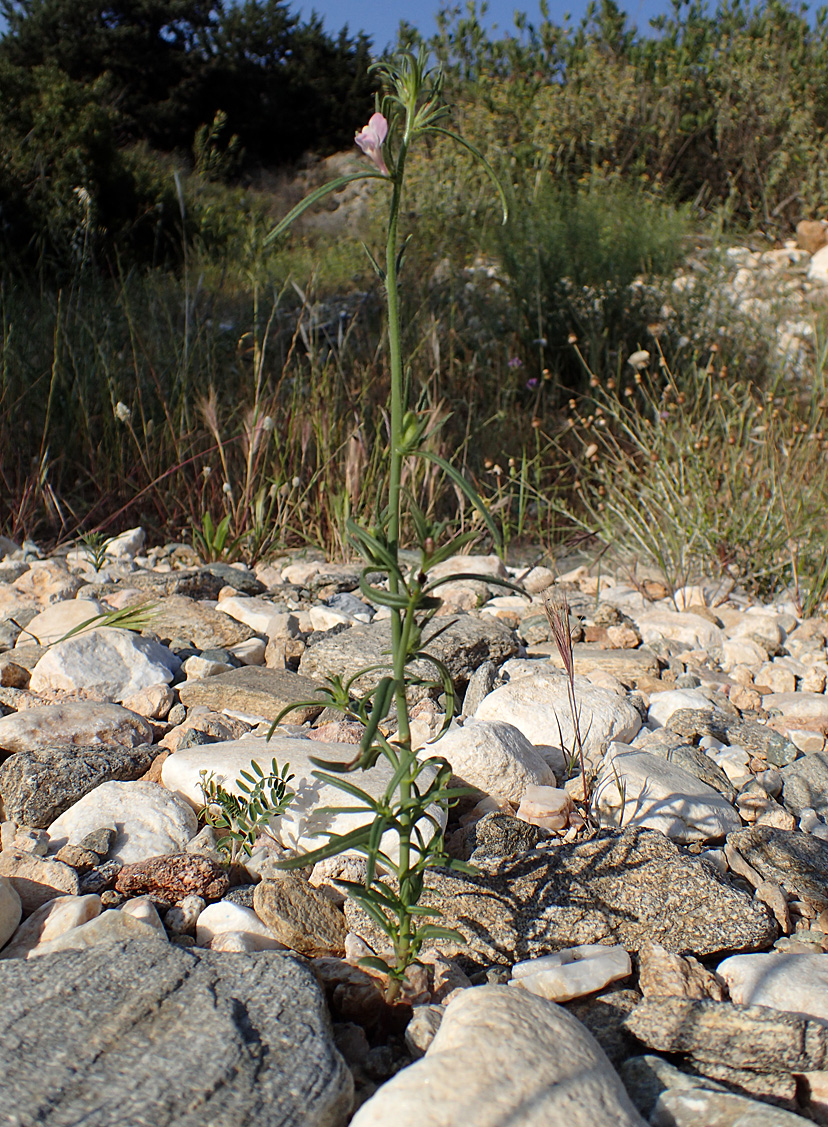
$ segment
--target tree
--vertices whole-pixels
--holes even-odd
[[[291,159],[310,148],[328,150],[351,142],[354,129],[369,108],[374,87],[368,75],[371,42],[362,34],[352,39],[345,29],[334,39],[325,32],[317,16],[305,24],[288,12],[285,0],[247,0],[239,6],[224,5],[223,0],[0,0],[0,12],[9,25],[0,42],[0,60],[26,71],[47,66],[88,87],[105,77],[119,117],[120,141],[145,140],[156,149],[190,149],[197,127],[211,123],[219,110],[226,113],[230,132],[237,134],[250,158],[269,164]]]

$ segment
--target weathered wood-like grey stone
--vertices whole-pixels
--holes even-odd
[[[626,1028],[645,1045],[662,1052],[691,1054],[698,1061],[709,1061],[756,1073],[801,1073],[824,1070],[828,1061],[828,1026],[821,1021],[761,1006],[737,1006],[730,1003],[662,996],[645,998],[625,1021]]]
[[[320,695],[318,682],[287,670],[278,670],[255,666],[244,666],[224,673],[179,685],[180,700],[189,708],[198,705],[203,705],[214,711],[230,711],[273,721],[289,704],[316,699]],[[286,717],[286,722],[300,724],[318,715],[326,705],[322,699],[318,706],[306,706],[295,710]]]
[[[184,950],[159,940],[105,943],[82,951],[49,955],[30,961],[0,961],[0,1077],[0,1121],[16,1127],[60,1127],[72,1123],[92,1127],[143,1123],[168,1127],[343,1127],[352,1105],[352,1077],[333,1045],[324,998],[311,972],[290,959],[272,953],[234,954]]]
[[[154,758],[163,748],[147,745],[132,748],[116,745],[81,747],[50,747],[14,754],[0,768],[0,796],[3,800],[6,816],[19,824],[39,828],[46,828],[75,803],[102,783],[111,780],[125,781],[139,779],[150,767]]]
[[[598,1124],[616,1127],[644,1127],[645,1122],[638,1114],[603,1051],[581,1023],[560,1006],[526,992],[503,986],[484,986],[463,991],[447,1008],[439,1029],[422,1060],[401,1071],[364,1104],[352,1121],[353,1127],[491,1127],[558,1127],[594,1127]]]
[[[459,930],[466,938],[468,951],[485,963],[512,963],[580,944],[595,943],[619,944],[634,952],[651,940],[673,951],[701,956],[764,949],[778,936],[777,927],[766,907],[739,889],[700,858],[685,852],[657,831],[634,829],[588,841],[561,844],[489,865],[476,877],[441,871],[427,875],[423,903],[442,910],[441,924]],[[367,915],[353,901],[346,901],[346,914],[351,930],[363,935],[372,946],[386,944]],[[463,946],[442,939],[435,944],[446,952],[459,955]]]
[[[794,898],[807,900],[820,911],[828,907],[828,842],[800,831],[781,830],[768,826],[753,826],[728,835],[728,845],[733,846],[749,864],[764,878],[778,884]]]

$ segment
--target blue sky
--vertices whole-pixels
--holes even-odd
[[[313,0],[307,3],[294,1],[289,7],[306,18],[315,10],[322,17],[327,31],[336,33],[347,24],[351,33],[363,30],[373,38],[375,48],[381,50],[387,43],[395,41],[398,25],[403,19],[417,27],[426,36],[435,31],[435,15],[440,7],[439,0],[433,0],[429,3],[413,3],[408,0]],[[540,22],[540,10],[537,0],[523,0],[517,4],[512,0],[490,0],[488,13],[484,22],[489,26],[495,24],[502,33],[513,29],[513,17],[515,10],[526,12],[531,22]],[[644,31],[652,17],[668,10],[667,0],[631,0],[626,4],[621,0],[620,6],[628,15],[630,21]],[[554,23],[563,23],[565,14],[569,12],[576,23],[583,14],[588,0],[574,0],[570,3],[559,0],[550,0],[550,15]]]

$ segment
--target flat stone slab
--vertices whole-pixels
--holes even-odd
[[[783,792],[783,801],[786,808],[798,818],[804,809],[811,808],[821,815],[828,815],[828,755],[816,752],[785,766],[782,773],[784,783]]]
[[[272,953],[240,954],[187,951],[159,940],[109,942],[78,951],[0,962],[0,1077],[0,1121],[19,1127],[55,1127],[82,1122],[85,1127],[112,1127],[112,1123],[145,1123],[161,1127],[344,1127],[352,1105],[352,1077],[333,1045],[324,997],[311,972],[291,959]]]
[[[441,924],[463,933],[468,947],[442,939],[435,945],[454,955],[466,950],[482,962],[510,964],[581,944],[595,943],[618,944],[637,952],[650,940],[676,953],[701,956],[759,950],[771,945],[779,932],[765,905],[740,890],[701,859],[686,852],[655,830],[633,829],[589,841],[561,844],[492,864],[476,877],[441,871],[428,874],[423,903],[442,910]],[[367,916],[355,903],[346,901],[346,915],[351,929],[382,948],[386,943]]]
[[[320,698],[319,683],[307,677],[285,670],[278,670],[255,666],[244,666],[224,673],[179,685],[179,698],[188,708],[201,704],[213,711],[228,711],[272,721],[289,704]],[[323,698],[317,706],[303,707],[292,712],[285,719],[286,723],[300,724],[318,715],[326,705]]]
[[[575,669],[578,674],[585,675],[597,671],[609,672],[624,684],[633,685],[640,678],[647,676],[657,676],[659,672],[659,663],[655,653],[645,648],[616,650],[603,648],[592,643],[578,643],[573,646],[573,656]],[[563,662],[557,647],[553,642],[536,644],[530,647],[529,652],[532,659],[539,659],[542,655],[548,658],[548,662],[557,669],[563,669]],[[543,661],[539,660],[538,665],[542,667]]]

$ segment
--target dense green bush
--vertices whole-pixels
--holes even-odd
[[[547,17],[536,27],[519,18],[516,34],[493,40],[482,28],[474,3],[462,19],[457,9],[447,9],[432,48],[447,70],[449,87],[477,141],[513,157],[519,167],[545,168],[573,184],[598,169],[626,176],[642,176],[670,188],[676,198],[726,207],[730,216],[782,230],[791,222],[824,206],[825,177],[828,166],[828,24],[822,15],[812,24],[803,11],[776,0],[752,6],[736,0],[723,0],[710,12],[702,0],[674,1],[672,13],[654,22],[658,35],[636,29],[613,0],[602,0],[578,26],[553,24]]]

